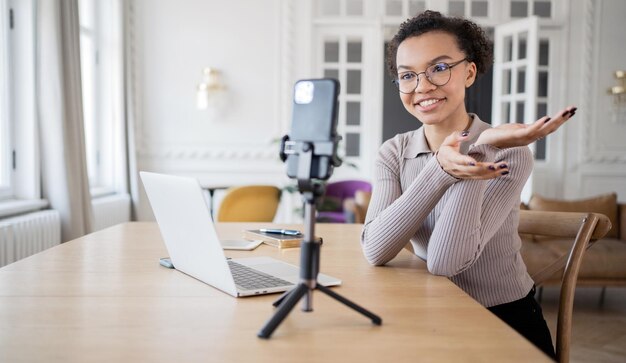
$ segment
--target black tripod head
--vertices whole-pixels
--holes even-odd
[[[324,194],[325,182],[332,174],[334,168],[340,166],[342,161],[336,154],[337,145],[341,137],[337,135],[332,142],[326,142],[290,141],[288,135],[284,135],[281,142],[280,157],[283,162],[287,162],[287,175],[293,179],[297,179],[298,183],[298,188],[301,193],[313,192],[315,197],[320,196]]]

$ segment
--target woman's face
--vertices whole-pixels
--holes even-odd
[[[467,120],[464,102],[465,88],[470,86],[474,82],[476,74],[476,64],[464,61],[450,69],[451,75],[449,80],[444,86],[437,86],[431,83],[422,72],[418,77],[418,85],[414,92],[408,94],[400,93],[401,100],[406,110],[426,125],[448,124]],[[466,56],[458,47],[455,37],[449,33],[438,31],[434,31],[408,38],[401,42],[397,50],[396,61],[399,77],[407,77],[407,72],[413,72],[417,74],[438,63],[444,63],[453,64],[464,59]]]

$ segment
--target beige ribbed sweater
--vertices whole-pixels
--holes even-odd
[[[377,265],[383,265],[395,257],[410,240],[416,255],[427,261],[428,270],[433,274],[446,276],[484,306],[488,307],[520,299],[528,294],[534,284],[520,255],[521,240],[517,232],[519,216],[520,193],[533,167],[532,154],[527,147],[500,149],[487,145],[472,146],[481,132],[490,126],[473,115],[474,120],[469,130],[469,140],[461,145],[461,150],[479,161],[508,162],[510,174],[489,180],[456,179],[442,169],[428,146],[422,128],[396,136],[383,144],[377,157],[373,193],[361,238],[362,247],[368,262]]]

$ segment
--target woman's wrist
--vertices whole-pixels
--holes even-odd
[[[443,171],[448,175],[458,181],[458,180],[462,179],[452,174],[445,169],[439,158],[439,150],[437,150],[434,155],[438,165],[442,171]]]
[[[498,147],[491,144],[479,144],[475,143],[470,146],[468,150],[468,154],[479,162],[495,162],[495,158],[497,153],[503,149]]]

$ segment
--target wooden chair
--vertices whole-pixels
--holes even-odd
[[[347,222],[356,223],[364,223],[372,192],[368,191],[358,190],[355,193],[354,198],[348,198],[344,200],[343,207],[344,211],[352,216],[351,220],[346,219]]]
[[[556,354],[558,362],[569,362],[569,358],[571,338],[572,316],[575,289],[579,270],[585,251],[597,240],[603,237],[612,226],[606,215],[595,213],[551,212],[520,210],[519,233],[526,234],[566,238],[573,238],[573,243],[569,253],[564,255],[532,276],[533,280],[538,285],[550,278],[560,270],[563,270],[559,303],[556,340]]]
[[[278,187],[266,185],[251,185],[228,188],[219,208],[217,218],[217,222],[272,222],[276,214],[279,204],[281,195],[281,191]]]

